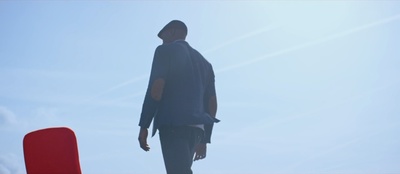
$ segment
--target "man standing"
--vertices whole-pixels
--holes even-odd
[[[140,120],[139,124],[140,128],[139,138],[140,147],[147,152],[150,148],[147,143],[148,129],[154,117],[152,136],[159,130],[160,141],[166,170],[168,174],[192,174],[191,168],[193,160],[198,160],[206,158],[206,144],[210,142],[214,122],[215,123],[220,121],[215,118],[217,107],[217,102],[215,88],[214,73],[211,64],[197,51],[190,46],[185,40],[187,33],[187,27],[182,21],[174,20],[169,23],[158,33],[158,37],[163,40],[163,44],[157,47],[154,57],[148,86],[144,101]]]

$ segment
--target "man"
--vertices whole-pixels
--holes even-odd
[[[157,47],[154,57],[148,86],[144,101],[140,120],[139,124],[140,128],[139,138],[140,147],[147,152],[150,148],[147,143],[148,129],[154,117],[152,136],[159,130],[160,141],[166,170],[168,174],[192,174],[191,168],[193,160],[198,160],[206,158],[206,144],[210,142],[213,124],[220,121],[215,118],[217,107],[217,102],[214,81],[214,73],[211,64],[197,51],[190,46],[185,40],[187,33],[187,27],[182,21],[174,20],[169,23],[158,33],[158,37],[163,40],[163,44]]]

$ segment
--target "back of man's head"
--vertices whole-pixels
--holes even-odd
[[[182,21],[178,20],[173,20],[170,22],[162,28],[159,32],[157,36],[161,38],[163,32],[171,29],[175,30],[175,34],[177,39],[185,39],[187,35],[188,31],[187,26]]]

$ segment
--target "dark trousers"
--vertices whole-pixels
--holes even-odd
[[[191,174],[193,173],[191,169],[192,164],[196,146],[200,142],[204,135],[204,131],[202,129],[188,126],[180,126],[178,127],[163,127],[159,128],[160,141],[167,174]]]

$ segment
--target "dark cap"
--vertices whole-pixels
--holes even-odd
[[[186,34],[187,32],[187,26],[181,21],[177,20],[173,20],[170,22],[161,29],[157,35],[159,37],[160,37],[162,32],[169,29],[180,29],[184,31]]]

